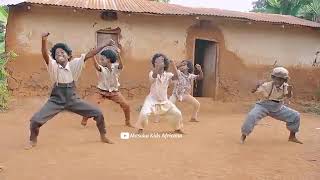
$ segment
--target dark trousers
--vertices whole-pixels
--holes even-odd
[[[31,121],[30,126],[30,140],[34,142],[39,134],[39,128],[56,115],[60,112],[66,110],[80,115],[89,118],[93,117],[96,122],[97,127],[101,135],[102,134],[106,134],[105,124],[103,115],[101,111],[96,107],[87,103],[79,98],[80,97],[76,94],[75,87],[75,83],[62,84],[58,83],[60,84],[55,84],[54,88],[53,88],[49,99],[46,103],[38,112],[34,114],[30,121]]]

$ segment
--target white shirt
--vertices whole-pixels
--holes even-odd
[[[257,90],[257,94],[258,93],[262,94],[264,99],[274,100],[279,101],[283,101],[285,97],[288,93],[288,88],[287,90],[288,85],[289,84],[285,83],[281,86],[278,88],[274,85],[272,89],[272,83],[274,82],[270,81],[272,82],[267,82],[262,84]],[[269,95],[270,94],[270,97],[268,97]],[[269,93],[271,92],[271,94]]]
[[[86,54],[80,54],[82,55],[78,58],[73,58],[69,63],[68,61],[65,67],[63,67],[59,64],[50,56],[49,55],[49,59],[48,66],[47,66],[50,78],[54,83],[70,83],[74,81],[77,81],[79,77],[84,66],[84,61]]]
[[[153,71],[152,70],[149,74],[149,79],[152,84],[151,85],[150,92],[149,96],[157,103],[161,103],[160,104],[163,102],[168,101],[167,92],[167,90],[173,76],[174,76],[173,73],[164,71],[164,73],[160,75],[158,73],[157,78],[153,78],[152,75],[153,75]]]
[[[147,96],[143,106],[141,110],[141,114],[147,114],[147,115],[151,113],[158,114],[163,114],[165,113],[173,107],[175,107],[172,102],[168,100],[167,94],[167,90],[171,80],[174,75],[169,72],[165,72],[160,76],[158,73],[157,78],[152,78],[153,72],[152,70],[149,74],[149,79],[152,84],[151,85],[150,92],[148,96]]]
[[[104,67],[100,65],[99,66],[101,70],[101,72],[98,71],[98,79],[99,79],[97,87],[102,90],[108,91],[110,92],[114,91],[118,91],[119,89],[120,84],[118,79],[121,71],[121,69],[119,69],[119,64],[117,63],[113,63],[111,66],[111,71],[106,67]]]

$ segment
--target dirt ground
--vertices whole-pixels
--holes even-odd
[[[312,114],[302,114],[301,130],[298,136],[305,144],[301,145],[287,142],[288,133],[284,123],[267,118],[258,124],[246,143],[242,145],[239,141],[241,125],[250,106],[250,102],[246,103],[230,103],[214,102],[209,99],[200,99],[201,104],[200,123],[192,123],[188,122],[190,107],[182,104],[178,104],[184,115],[185,135],[181,138],[157,138],[121,140],[120,132],[137,132],[133,129],[124,127],[124,118],[120,107],[108,101],[99,104],[105,115],[110,137],[115,141],[114,145],[103,144],[99,142],[97,128],[92,120],[85,129],[80,126],[80,116],[69,113],[61,113],[41,128],[38,147],[28,151],[23,148],[28,140],[28,121],[34,112],[38,110],[45,101],[46,97],[13,98],[10,111],[0,114],[0,167],[3,166],[3,171],[0,170],[0,180],[61,180],[65,179],[84,180],[92,179],[141,180],[151,179],[156,180],[175,179],[192,180],[197,179],[278,180],[320,180],[320,128],[320,117]],[[153,132],[164,133],[171,130],[163,118],[160,123],[150,122],[145,133],[149,134]],[[143,103],[143,99],[131,100],[133,121],[137,119],[139,106]],[[95,101],[94,98],[87,98],[91,101]]]

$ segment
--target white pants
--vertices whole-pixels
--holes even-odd
[[[194,119],[197,119],[198,117],[198,113],[200,108],[200,104],[198,100],[189,94],[185,94],[187,95],[183,95],[182,102],[185,102],[191,105],[192,105],[193,108],[192,113],[192,117],[190,118]],[[177,99],[178,98],[174,95],[172,95],[169,100],[174,104],[176,103]]]
[[[174,130],[178,130],[183,128],[182,117],[181,111],[172,103],[170,103],[170,107],[171,106],[166,112],[161,113],[161,115],[165,115],[168,120],[168,121]],[[147,126],[149,118],[152,115],[159,115],[152,113],[154,112],[146,112],[142,110],[139,115],[138,121],[137,121],[135,126],[139,129],[143,129]]]

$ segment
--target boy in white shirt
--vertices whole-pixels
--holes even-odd
[[[42,54],[48,69],[49,75],[54,84],[49,100],[46,103],[38,112],[34,114],[30,121],[30,142],[26,149],[32,148],[36,146],[40,127],[42,126],[60,112],[65,110],[70,111],[85,117],[93,117],[95,121],[100,134],[101,141],[107,143],[113,143],[106,136],[104,117],[102,113],[98,108],[91,105],[80,99],[75,90],[75,81],[77,81],[80,75],[86,60],[89,59],[101,51],[107,44],[101,47],[92,50],[86,54],[82,54],[80,58],[75,58],[71,60],[72,56],[72,51],[66,44],[60,43],[55,44],[51,50],[51,55],[49,55],[47,45],[47,39],[50,33],[44,33],[42,36]]]
[[[271,75],[272,81],[264,83],[258,83],[255,89],[252,90],[252,93],[256,93],[261,96],[262,96],[262,100],[258,101],[253,109],[249,113],[241,129],[242,132],[241,141],[243,144],[247,136],[251,133],[258,121],[267,116],[273,117],[278,120],[286,122],[287,128],[290,132],[288,141],[301,144],[303,143],[296,138],[296,134],[299,130],[300,122],[300,113],[284,105],[283,104],[285,98],[291,98],[292,94],[292,86],[288,85],[287,82],[289,77],[287,69],[282,67],[278,67],[273,69],[273,71]]]
[[[123,66],[121,58],[119,54],[116,53],[120,52],[115,50],[117,48],[107,48],[107,50],[102,51],[100,65],[98,62],[96,58],[95,57],[94,64],[95,68],[98,72],[98,77],[99,79],[97,87],[98,88],[98,92],[101,96],[104,99],[108,99],[115,102],[116,103],[118,103],[123,110],[125,117],[125,122],[126,126],[131,127],[133,127],[130,122],[130,107],[128,103],[119,90],[120,85],[119,80],[119,75],[123,68]],[[84,126],[86,126],[88,118],[84,117],[81,123]],[[117,64],[117,59],[119,59],[119,61]]]
[[[136,127],[140,130],[137,131],[142,134],[144,127],[148,124],[148,120],[151,115],[166,115],[170,123],[174,129],[176,134],[177,133],[183,134],[182,127],[183,129],[182,116],[180,111],[172,102],[168,100],[167,91],[170,82],[177,79],[177,69],[173,61],[171,64],[173,69],[173,73],[167,71],[169,67],[170,62],[165,55],[158,53],[153,56],[152,60],[153,70],[149,74],[149,80],[151,84],[150,93],[146,98],[143,106],[140,112],[139,118],[136,123]]]

